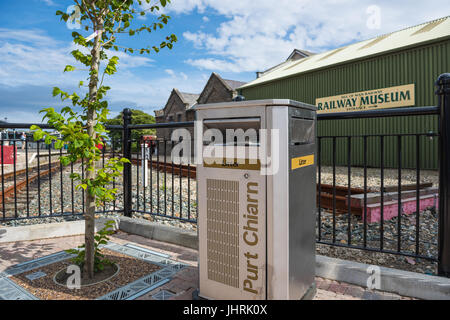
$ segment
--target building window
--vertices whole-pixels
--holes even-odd
[[[177,122],[181,122],[182,120],[182,114],[177,114]]]

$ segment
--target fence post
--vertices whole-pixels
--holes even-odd
[[[123,184],[124,216],[128,217],[132,217],[132,183],[131,179],[132,173],[132,165],[128,163],[124,164],[123,179]],[[127,108],[123,110],[123,124],[122,145],[123,157],[129,159],[131,162],[131,130],[127,127],[131,124],[132,114],[130,109]]]
[[[448,277],[450,277],[450,73],[440,75],[436,83],[438,89],[436,92],[440,109],[439,130],[440,128],[439,151],[439,227],[438,250],[438,275]]]

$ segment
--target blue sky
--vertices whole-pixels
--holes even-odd
[[[172,18],[168,27],[156,35],[123,39],[123,43],[132,47],[138,47],[159,43],[162,36],[175,32],[179,40],[172,51],[164,50],[156,55],[120,54],[119,72],[107,83],[113,88],[108,97],[113,116],[126,107],[137,108],[153,114],[153,110],[162,108],[174,86],[183,92],[200,93],[213,70],[226,79],[249,81],[255,78],[255,72],[264,70],[285,60],[294,48],[321,52],[445,16],[450,14],[450,2],[438,0],[417,1],[409,0],[386,1],[348,0],[257,0],[174,0],[165,10]],[[52,87],[58,86],[69,91],[77,90],[77,83],[86,76],[81,72],[63,74],[64,65],[75,64],[69,53],[75,48],[71,42],[71,31],[55,14],[56,10],[66,11],[74,0],[0,0],[0,119],[7,117],[10,122],[39,122],[41,118],[37,112],[43,107],[62,107],[60,103],[51,96]],[[148,16],[145,20],[137,20],[137,23],[150,23],[152,17]]]

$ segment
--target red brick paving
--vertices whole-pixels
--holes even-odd
[[[170,255],[172,259],[180,261],[190,265],[187,268],[178,272],[170,282],[138,298],[140,300],[146,300],[153,299],[152,296],[161,290],[165,289],[176,295],[170,299],[183,300],[191,300],[193,291],[198,287],[197,250],[195,250],[144,238],[139,236],[127,234],[123,232],[119,232],[111,237],[111,241],[120,244],[132,243],[156,251]],[[16,264],[48,255],[60,251],[76,247],[84,242],[84,236],[69,237],[2,244],[0,247],[0,272],[8,267]],[[365,288],[322,278],[316,277],[317,293],[314,300],[398,300],[412,299],[398,295],[377,291],[372,291]]]

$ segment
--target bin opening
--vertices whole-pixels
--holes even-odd
[[[259,131],[261,128],[261,119],[258,117],[251,117],[247,118],[234,118],[212,119],[204,119],[203,124],[205,132],[210,129],[217,130],[221,133],[222,141],[215,139],[217,131],[214,133],[214,137],[208,134],[204,134],[203,145],[226,146],[255,147],[259,147]]]
[[[302,145],[315,143],[315,121],[308,119],[296,117],[291,117],[290,122],[290,126],[291,144],[296,145]]]

